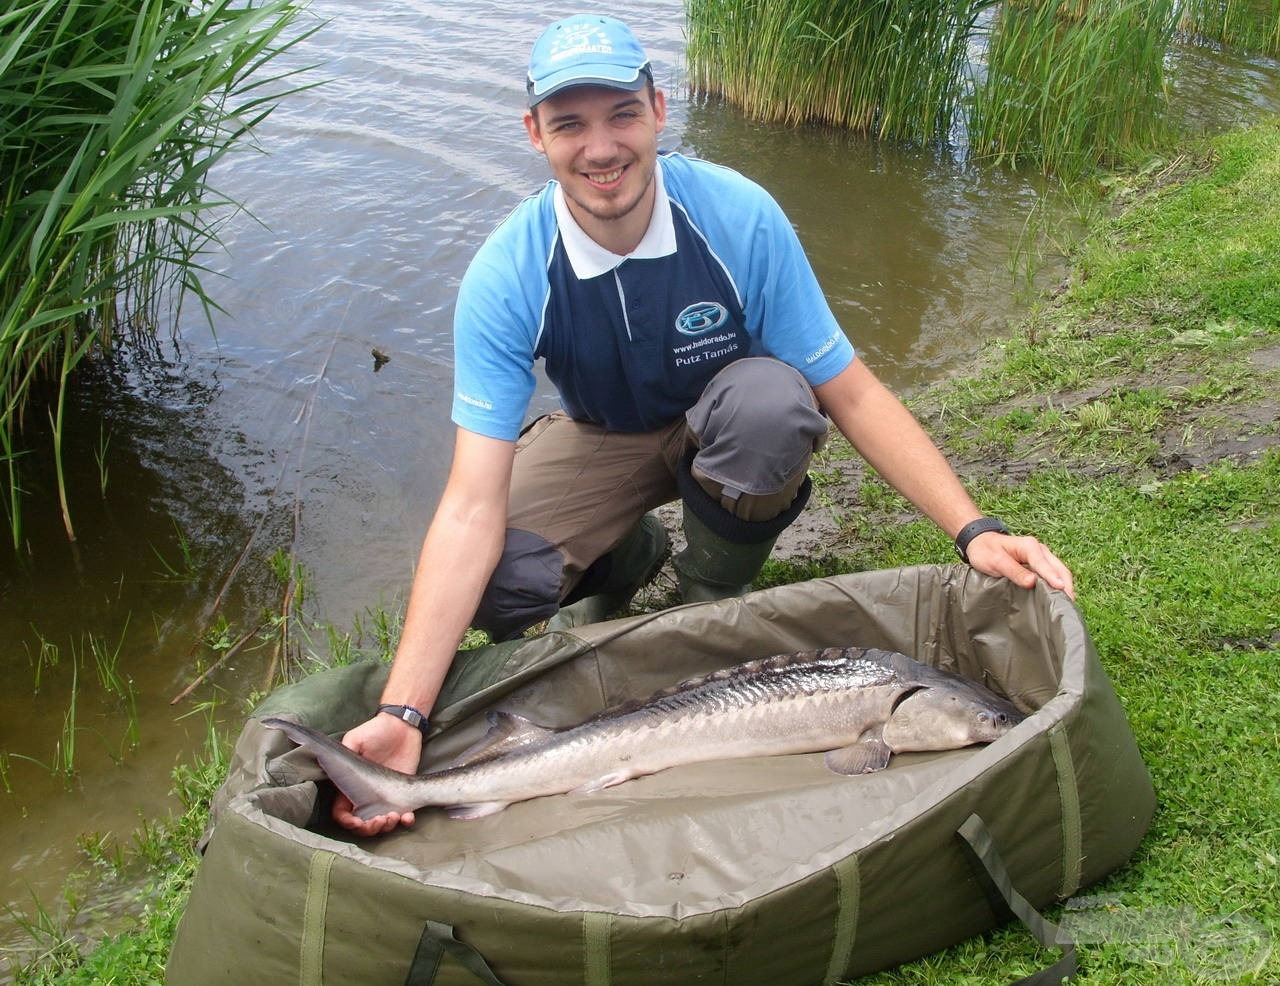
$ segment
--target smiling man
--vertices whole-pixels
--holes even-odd
[[[467,626],[476,625],[503,641],[544,619],[561,628],[598,620],[624,607],[663,562],[669,542],[653,508],[679,499],[687,546],[671,559],[685,601],[715,600],[746,592],[783,529],[802,511],[809,493],[808,463],[833,422],[875,469],[948,534],[972,567],[1031,588],[1039,577],[1070,594],[1072,573],[1036,538],[1010,536],[998,520],[982,516],[952,470],[912,416],[861,361],[831,312],[789,221],[764,189],[729,169],[657,150],[667,108],[641,46],[626,26],[613,18],[581,15],[553,23],[536,41],[530,59],[525,125],[531,145],[546,157],[553,181],[517,207],[480,248],[460,287],[455,316],[455,459],[422,548],[399,645],[378,714],[343,738],[355,752],[404,772],[416,769],[430,710]],[[525,426],[539,359],[558,391],[564,409]],[[361,834],[376,834],[413,821],[410,814],[358,820],[340,797],[334,818]]]
[[[595,242],[616,254],[627,255],[638,245],[648,227],[656,194],[654,180],[657,164],[657,136],[665,126],[665,98],[660,91],[624,96],[609,87],[576,87],[546,98],[543,113],[530,108],[524,119],[532,145],[546,156],[553,176],[559,183],[567,207],[579,227]]]

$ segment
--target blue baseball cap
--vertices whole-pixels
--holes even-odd
[[[566,88],[582,85],[597,85],[627,91],[639,91],[653,78],[649,61],[637,39],[625,24],[610,17],[580,14],[555,22],[545,29],[533,46],[527,80],[530,107]]]

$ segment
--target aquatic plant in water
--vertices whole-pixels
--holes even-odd
[[[1165,55],[1178,34],[1270,52],[1280,51],[1280,0],[937,0],[687,0],[689,85],[696,96],[723,98],[754,119],[787,125],[810,123],[836,126],[890,139],[926,143],[966,129],[971,152],[989,161],[1034,163],[1045,172],[1070,177],[1131,150],[1154,147],[1164,137]]]
[[[78,0],[18,0],[0,8],[0,306],[0,459],[8,476],[0,488],[16,546],[21,522],[23,434],[23,419],[38,401],[52,422],[53,454],[60,464],[67,381],[78,362],[94,350],[111,346],[122,333],[154,334],[165,305],[177,306],[185,294],[195,295],[207,313],[214,305],[200,284],[200,256],[216,238],[215,206],[225,206],[206,184],[211,167],[265,117],[290,88],[291,72],[263,73],[264,66],[311,31],[288,31],[302,8],[291,0],[234,3],[230,0],[139,0],[89,3]],[[68,537],[75,536],[59,467],[59,496]]]
[[[725,97],[752,117],[789,125],[810,122],[829,124],[893,138],[926,141],[949,126],[963,96],[962,70],[978,18],[997,0],[891,0],[851,3],[846,0],[686,0],[690,83],[695,94]]]

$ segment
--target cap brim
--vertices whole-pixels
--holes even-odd
[[[619,78],[620,72],[617,66],[579,66],[558,73],[554,73],[539,82],[530,81],[527,87],[531,107],[565,89],[582,86],[596,86],[632,92],[639,91],[648,83],[650,76],[645,68],[626,73],[624,77]]]

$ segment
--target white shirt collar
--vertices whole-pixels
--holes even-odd
[[[660,160],[654,171],[655,196],[653,211],[648,229],[635,250],[625,255],[616,254],[599,245],[584,232],[568,208],[562,186],[556,184],[553,196],[554,206],[561,237],[569,260],[577,277],[582,280],[595,277],[613,270],[627,259],[654,259],[674,254],[677,249],[669,199],[665,191]]]

